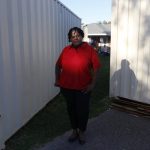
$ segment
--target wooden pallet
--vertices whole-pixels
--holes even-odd
[[[148,118],[150,118],[150,105],[148,104],[135,101],[120,97],[116,98],[118,99],[113,98],[115,99],[112,99],[111,106],[111,108],[118,109],[118,110],[128,112],[134,114],[138,116],[142,116]]]

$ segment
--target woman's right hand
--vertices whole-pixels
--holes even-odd
[[[55,81],[54,86],[59,87],[59,85],[57,81],[56,83]]]

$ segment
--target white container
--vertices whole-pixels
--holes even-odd
[[[12,0],[8,1],[4,0],[0,0],[0,116],[0,149],[4,148],[4,142],[26,123],[55,96],[58,94],[59,90],[58,88],[54,87],[54,68],[55,62],[60,52],[65,45],[68,44],[67,34],[69,29],[74,26],[81,27],[81,19],[73,13],[61,3],[57,0]]]
[[[112,25],[111,27],[112,31],[111,40],[112,38],[111,45],[111,64],[110,69],[111,67],[110,74],[110,96],[118,96],[126,98],[145,103],[150,104],[150,47],[150,8],[149,10],[150,0],[112,0]]]

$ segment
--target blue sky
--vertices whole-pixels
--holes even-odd
[[[58,0],[61,2],[72,11],[78,16],[82,19],[82,23],[86,24],[91,23],[95,23],[101,21],[110,21],[111,19],[111,1],[113,0]]]

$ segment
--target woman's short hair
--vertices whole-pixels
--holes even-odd
[[[84,34],[83,30],[82,30],[78,27],[74,27],[70,29],[68,33],[68,37],[69,43],[72,35],[72,31],[76,31],[80,34],[82,38],[84,38]]]

